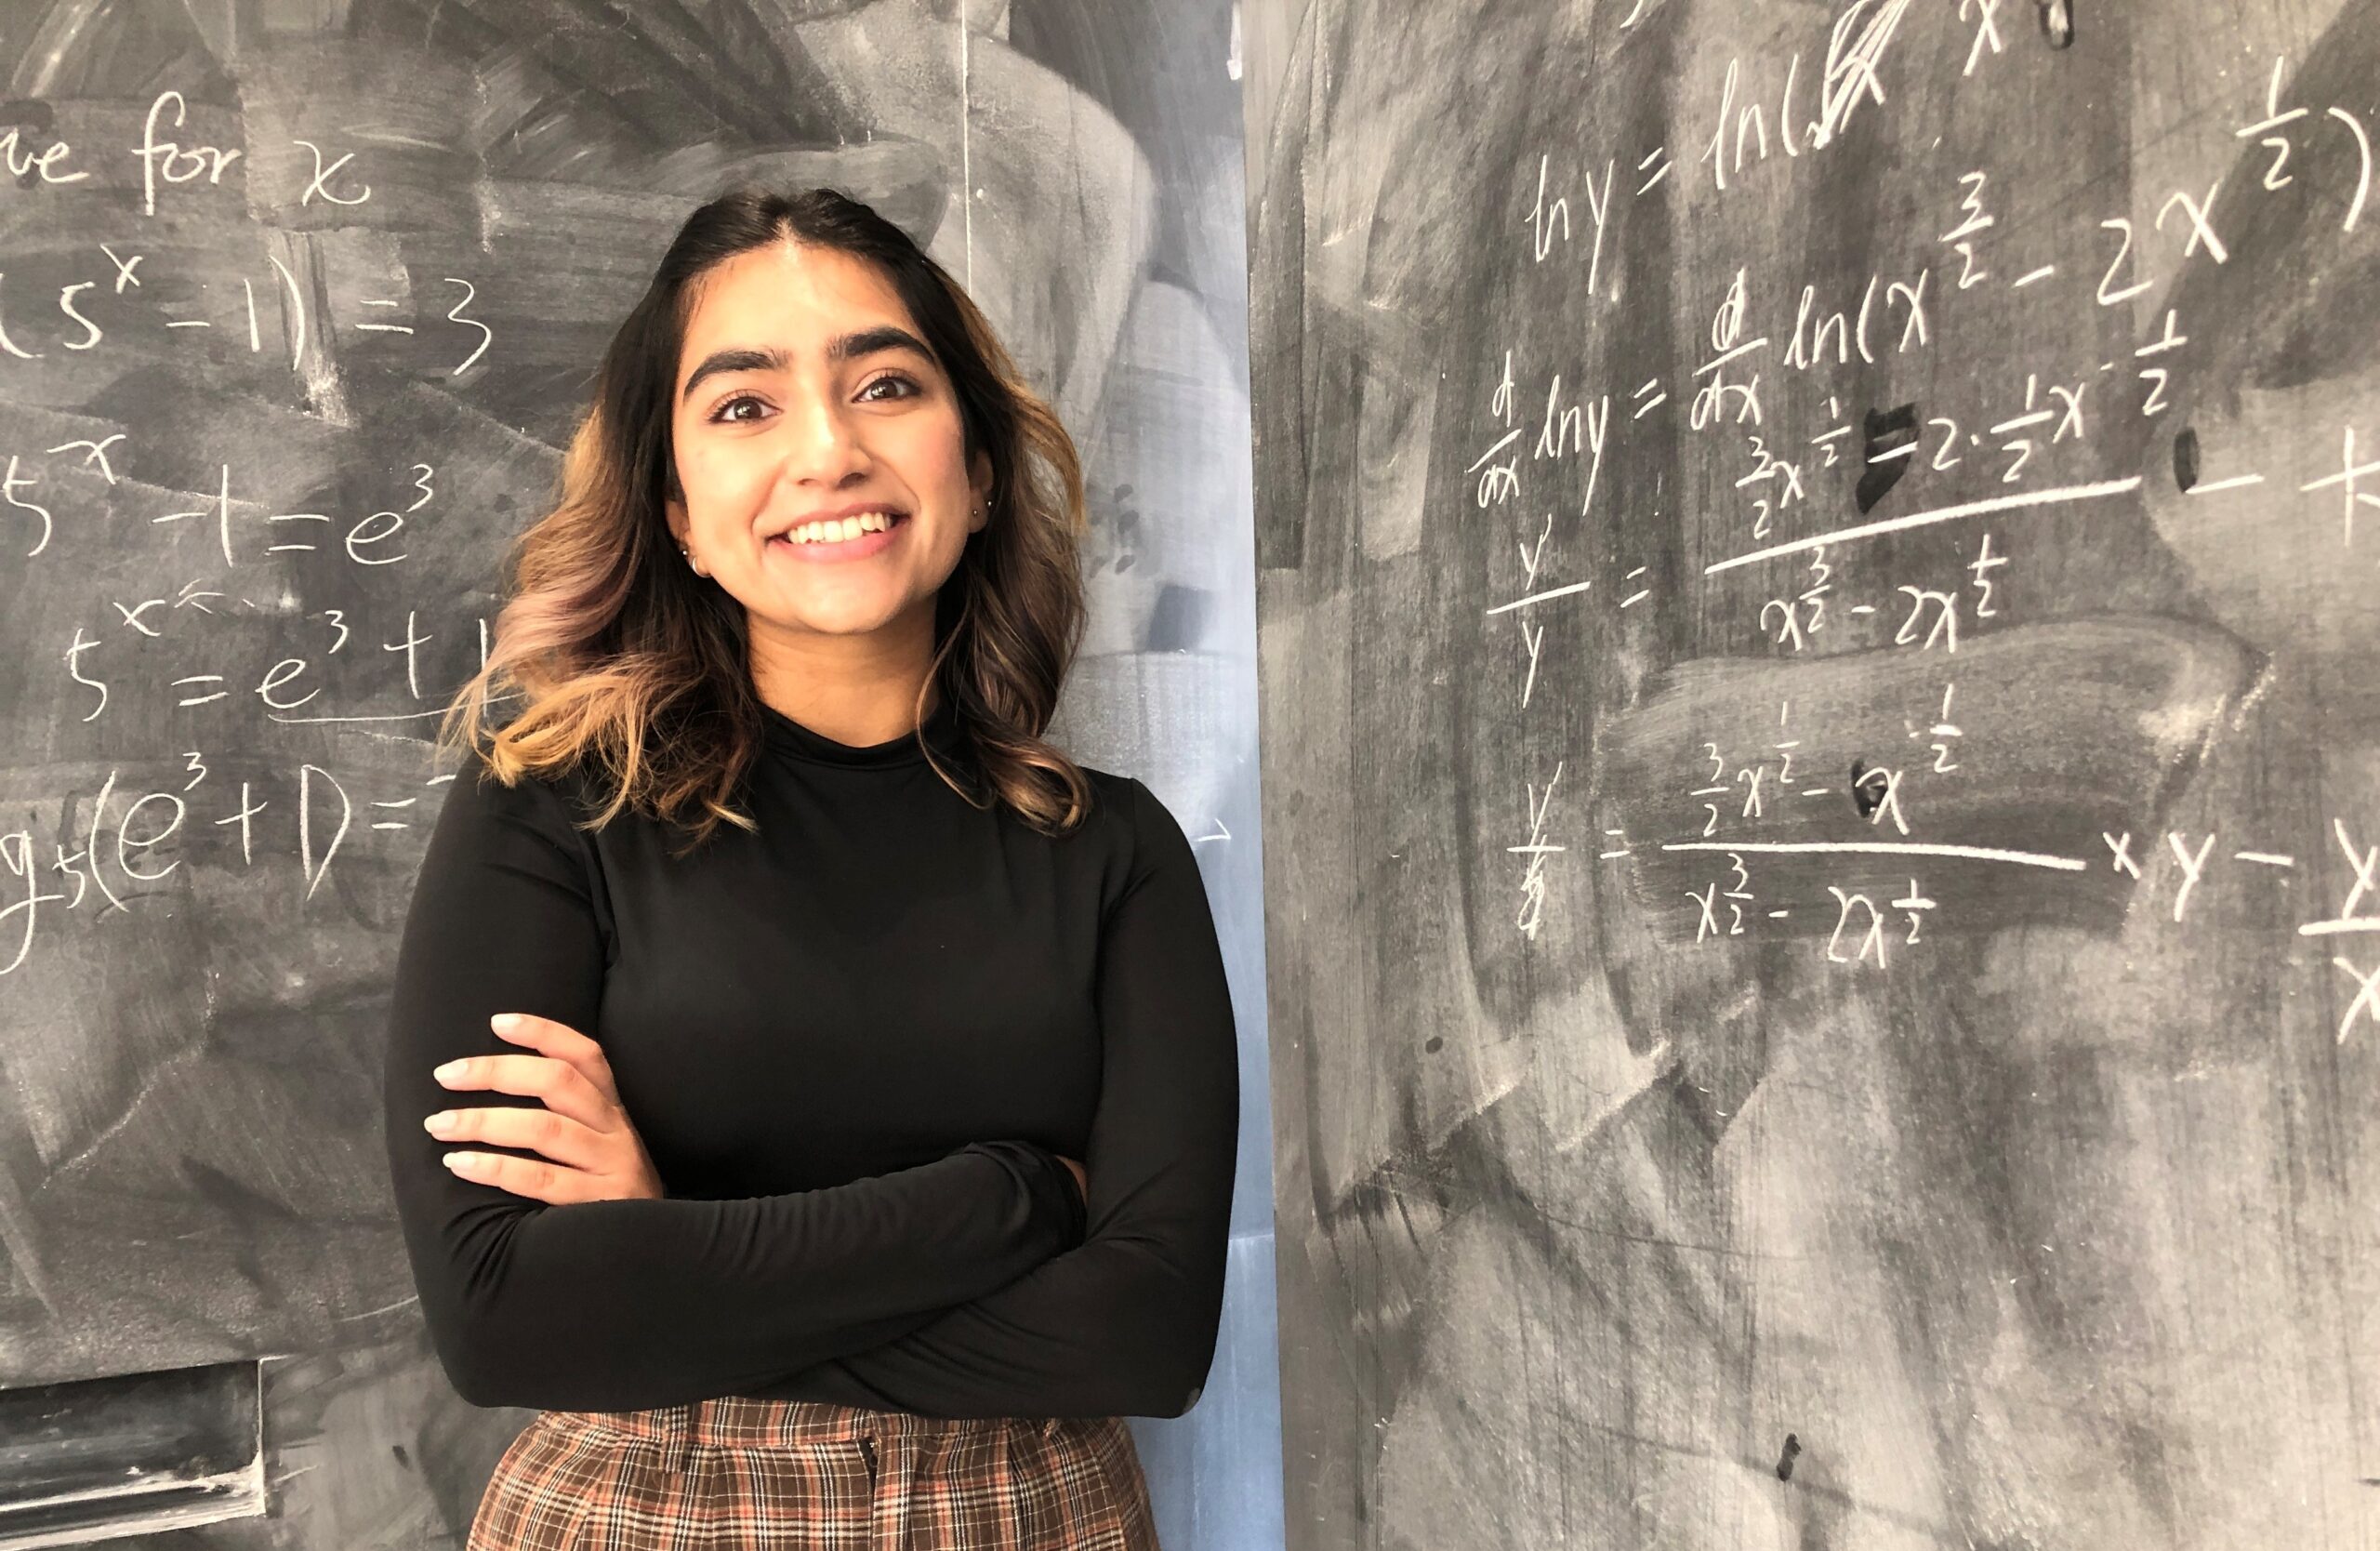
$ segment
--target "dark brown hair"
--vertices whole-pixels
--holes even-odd
[[[671,399],[695,284],[718,264],[745,252],[788,241],[836,249],[873,263],[889,280],[954,387],[970,464],[980,448],[992,461],[991,513],[935,599],[935,653],[930,671],[991,795],[984,796],[917,734],[937,774],[979,808],[999,800],[1040,832],[1062,835],[1085,816],[1091,788],[1075,762],[1042,738],[1082,632],[1085,609],[1078,553],[1086,521],[1078,455],[1058,417],[1026,384],[987,323],[956,281],[902,231],[861,203],[827,188],[790,193],[745,187],[699,206],[685,220],[603,355],[591,404],[565,452],[556,506],[514,541],[488,659],[445,709],[437,744],[477,752],[504,784],[584,763],[601,776],[609,797],[596,826],[628,807],[682,826],[697,847],[722,820],[757,830],[731,798],[760,749],[766,723],[748,668],[747,618],[735,598],[683,563],[667,524],[663,497],[680,497],[672,448]],[[526,704],[502,727],[486,721],[487,701],[516,693]]]

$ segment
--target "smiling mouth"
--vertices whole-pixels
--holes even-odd
[[[906,522],[908,514],[901,512],[866,513],[837,523],[814,524],[772,537],[767,542],[794,548],[828,548],[892,531]]]

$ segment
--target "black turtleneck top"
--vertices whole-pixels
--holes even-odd
[[[913,736],[849,747],[768,709],[765,745],[742,790],[758,834],[724,824],[690,857],[668,855],[683,835],[626,812],[598,831],[573,827],[598,807],[581,776],[504,785],[474,759],[451,785],[428,844],[401,944],[386,1051],[386,1140],[400,1217],[431,1341],[458,1393],[474,1404],[569,1410],[643,1410],[723,1395],[817,1400],[939,1416],[1179,1415],[1196,1400],[1210,1365],[1220,1317],[1239,1103],[1236,1034],[1217,936],[1193,849],[1174,818],[1138,780],[1086,767],[1094,806],[1080,828],[1060,840],[1038,834],[998,803],[978,810],[937,776]],[[421,1121],[436,1109],[543,1105],[536,1097],[441,1086],[431,1069],[456,1057],[534,1053],[492,1032],[489,1016],[508,1010],[555,1019],[599,1041],[626,1109],[665,1184],[665,1199],[549,1204],[451,1173],[446,1151],[536,1152],[431,1137]],[[972,775],[947,704],[922,729],[939,757]],[[1084,1162],[1087,1201],[1056,1155]]]

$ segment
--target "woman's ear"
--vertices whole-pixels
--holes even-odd
[[[971,462],[970,485],[971,489],[969,528],[971,532],[981,532],[988,524],[990,504],[993,494],[993,466],[987,452],[978,450],[972,456]]]

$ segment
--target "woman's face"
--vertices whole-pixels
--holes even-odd
[[[950,385],[890,282],[866,261],[832,249],[782,243],[723,261],[698,282],[672,391],[674,458],[684,498],[667,503],[671,532],[707,573],[746,607],[755,638],[917,631],[931,645],[933,596],[955,569],[969,534],[982,528],[991,465],[980,452],[971,471],[963,455],[960,413]],[[866,515],[866,529],[891,518],[890,530],[853,532],[841,514]],[[807,527],[835,513],[831,531]]]

